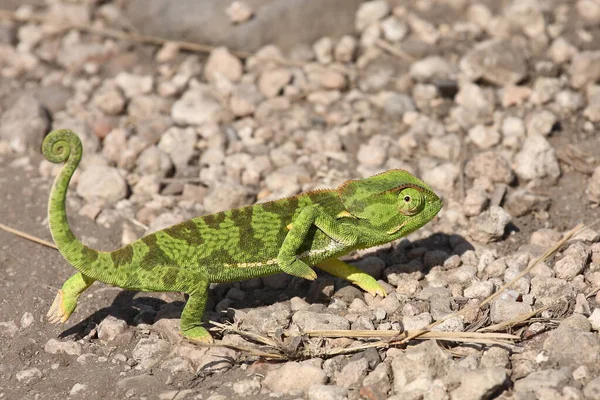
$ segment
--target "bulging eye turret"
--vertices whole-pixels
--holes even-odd
[[[406,216],[411,216],[416,214],[423,210],[425,205],[426,201],[425,195],[420,191],[414,188],[410,187],[402,190],[399,194],[398,208],[400,213]]]

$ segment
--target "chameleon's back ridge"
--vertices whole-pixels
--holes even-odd
[[[50,232],[61,254],[78,271],[64,283],[48,313],[50,322],[65,322],[74,311],[80,294],[96,280],[126,289],[142,291],[183,292],[190,296],[181,315],[181,332],[187,339],[208,343],[213,339],[201,323],[210,283],[236,281],[283,272],[310,280],[317,279],[312,265],[337,277],[347,280],[373,295],[386,296],[384,289],[374,278],[357,268],[336,258],[351,251],[390,242],[410,233],[429,222],[441,209],[442,201],[427,184],[406,171],[392,170],[364,179],[347,181],[336,189],[312,191],[287,198],[198,217],[145,236],[115,251],[105,252],[89,248],[76,238],[69,226],[65,208],[68,185],[82,157],[82,145],[77,135],[69,130],[58,130],[50,133],[44,140],[42,151],[49,161],[64,164],[52,187],[48,208]]]

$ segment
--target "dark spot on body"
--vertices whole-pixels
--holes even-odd
[[[191,220],[175,225],[169,228],[164,229],[164,232],[175,239],[183,240],[184,241],[191,245],[198,246],[202,245],[204,242],[204,240],[196,222]]]
[[[133,257],[133,245],[129,245],[122,248],[112,252],[110,254],[114,267],[118,268],[127,265],[131,264]]]

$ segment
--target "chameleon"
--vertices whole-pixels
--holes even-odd
[[[79,297],[96,280],[128,290],[152,292],[182,292],[189,295],[180,318],[180,331],[183,337],[192,341],[209,343],[214,340],[202,323],[210,284],[237,281],[270,275],[282,272],[313,281],[317,276],[311,265],[348,281],[374,296],[385,296],[386,292],[374,278],[358,268],[336,258],[354,250],[367,248],[391,242],[418,229],[433,219],[442,207],[442,199],[425,183],[405,170],[390,170],[364,179],[348,180],[335,189],[320,189],[281,199],[197,217],[147,235],[117,250],[100,251],[89,248],[76,238],[68,223],[65,203],[68,185],[82,157],[82,142],[72,130],[61,129],[50,132],[43,141],[42,152],[50,162],[63,164],[50,190],[48,206],[48,223],[52,237],[64,259],[78,271],[66,280],[57,294],[47,314],[50,323],[65,323],[74,311]]]

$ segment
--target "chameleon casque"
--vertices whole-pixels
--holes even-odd
[[[431,220],[442,207],[442,201],[427,184],[406,171],[392,170],[364,179],[347,181],[335,189],[313,191],[282,199],[198,217],[151,234],[117,250],[108,252],[92,250],[75,237],[68,224],[65,206],[67,188],[82,155],[82,145],[78,136],[70,130],[57,130],[50,133],[43,142],[42,151],[46,158],[53,163],[64,163],[53,184],[49,198],[48,217],[51,234],[61,254],[79,272],[67,279],[58,293],[48,313],[49,322],[65,322],[74,311],[79,296],[96,280],[128,290],[187,293],[189,297],[181,316],[180,328],[184,337],[201,342],[212,342],[212,337],[201,324],[210,283],[238,281],[283,272],[313,281],[317,275],[309,265],[313,265],[333,275],[347,280],[373,295],[385,296],[385,291],[374,278],[359,269],[335,258],[351,251],[391,242],[416,230]]]

